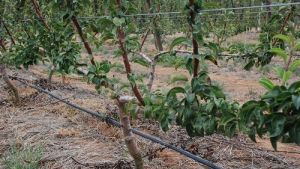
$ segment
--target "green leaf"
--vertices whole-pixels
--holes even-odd
[[[144,117],[147,118],[151,118],[152,108],[150,105],[146,105],[144,108]]]
[[[300,121],[298,120],[293,128],[291,134],[293,139],[293,143],[294,142],[298,145],[300,145]]]
[[[189,94],[187,94],[186,98],[187,102],[191,104],[192,103],[193,103],[196,97],[197,96],[193,93]]]
[[[287,43],[291,44],[292,40],[290,37],[282,34],[278,34],[274,36],[274,38],[279,39]]]
[[[300,64],[300,59],[295,59],[297,60],[294,60],[289,69],[289,70],[293,72],[299,68]]]
[[[279,76],[280,79],[283,79],[284,78],[284,74],[285,70],[284,69],[280,67],[275,67],[277,68],[274,68],[276,72],[277,76]]]
[[[289,86],[288,90],[291,92],[294,92],[300,88],[300,81],[296,81],[298,82],[295,82]]]
[[[188,77],[182,74],[173,74],[175,75],[171,75],[170,79],[170,83],[173,84],[177,82],[187,82],[188,81]]]
[[[244,67],[244,69],[248,71],[255,65],[255,61],[254,60],[250,60]]]
[[[272,147],[273,147],[276,152],[277,150],[277,142],[279,139],[279,137],[270,137],[270,141],[272,145]]]
[[[272,118],[271,122],[271,126],[269,130],[270,134],[270,137],[276,137],[280,135],[281,135],[281,134],[284,129],[284,125],[286,121],[286,117],[282,115],[274,115]]]
[[[213,64],[218,65],[218,63],[215,57],[211,55],[206,55],[204,59],[207,60],[211,61]]]
[[[172,51],[175,46],[185,43],[186,43],[191,39],[184,37],[179,37],[175,39],[174,39],[171,44],[169,48],[170,51]]]
[[[190,57],[187,61],[185,67],[186,65],[186,68],[189,72],[191,75],[193,72],[193,66],[194,68],[193,63],[193,59],[191,58]]]
[[[290,71],[284,71],[283,78],[282,77],[283,82],[287,82],[292,76],[293,73]]]
[[[125,18],[120,18],[116,17],[113,19],[113,23],[117,26],[122,26],[125,22]]]
[[[293,95],[292,98],[293,103],[295,106],[298,111],[300,108],[300,95]]]
[[[288,57],[288,55],[283,49],[279,48],[272,48],[270,51],[270,52],[275,54],[283,59],[285,63],[287,63]]]
[[[186,93],[185,89],[181,87],[176,87],[172,89],[168,92],[167,97],[174,96],[175,98],[176,94],[181,93]]]
[[[259,82],[264,88],[268,90],[272,90],[274,88],[274,84],[272,83],[273,82],[268,79],[264,78],[259,81]]]

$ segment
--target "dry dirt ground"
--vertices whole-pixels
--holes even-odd
[[[73,109],[45,95],[14,81],[19,88],[22,99],[22,106],[16,107],[12,105],[2,81],[0,81],[0,156],[1,160],[0,168],[5,169],[4,161],[8,158],[10,150],[15,146],[19,149],[26,147],[41,147],[42,156],[39,162],[42,169],[49,169],[118,168],[135,168],[122,138],[122,131],[74,109]],[[300,148],[293,144],[279,144],[278,152],[274,152],[267,139],[259,139],[257,143],[253,143],[245,136],[241,134],[231,139],[216,134],[212,136],[189,138],[185,131],[175,126],[166,133],[162,132],[156,122],[138,119],[131,123],[136,128],[153,135],[211,161],[223,168],[268,168],[284,169],[289,168],[293,169],[300,168]],[[87,84],[85,80],[77,76],[68,76],[69,85],[60,84],[61,78],[55,75],[53,86],[45,85],[40,78],[46,78],[45,67],[41,66],[30,67],[30,71],[16,70],[9,71],[9,74],[15,74],[45,88],[49,89],[52,93],[89,109],[114,115],[116,108],[111,100],[104,94],[98,94],[92,85]],[[250,99],[258,98],[264,91],[257,82],[263,75],[257,69],[249,72],[244,71],[238,62],[222,62],[217,66],[209,65],[210,76],[214,82],[223,87],[229,99],[242,103]],[[173,151],[162,148],[158,145],[136,136],[139,147],[144,155],[151,154],[144,158],[145,168],[150,169],[170,168],[175,169],[183,169],[206,168],[201,165]],[[187,71],[180,69],[158,66],[154,85],[154,89],[173,87],[166,82],[172,74],[181,74],[188,75]],[[147,73],[147,69],[134,64],[133,69],[143,73]],[[115,71],[111,73],[122,79],[126,77],[124,72]],[[146,51],[150,53],[155,50],[150,46]],[[98,55],[97,59],[103,59],[105,55]]]

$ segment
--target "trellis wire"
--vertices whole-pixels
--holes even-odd
[[[300,5],[300,2],[295,2],[293,3],[281,3],[268,5],[254,6],[241,7],[229,8],[210,9],[205,10],[201,10],[201,12],[197,14],[202,15],[206,12],[211,12],[230,11],[234,10],[251,9],[258,9],[272,7],[280,7],[296,5]],[[128,17],[147,16],[167,15],[178,14],[183,14],[183,12],[158,12],[156,13],[149,13],[131,14],[124,15],[122,16]],[[98,19],[107,18],[111,16],[83,16],[81,17],[77,17],[80,19]],[[273,12],[271,11],[262,11],[258,12],[254,12],[257,13],[262,13]],[[239,14],[243,14],[241,13],[236,13]],[[220,15],[222,14],[218,14],[216,15]],[[216,14],[211,14],[214,15]]]
[[[27,86],[37,90],[40,92],[44,93],[58,100],[59,101],[64,103],[76,109],[86,113],[95,117],[107,123],[116,127],[121,128],[122,126],[119,122],[114,119],[110,117],[109,117],[103,113],[93,111],[82,107],[78,105],[61,98],[53,94],[52,93],[37,86],[32,84],[30,84],[23,79],[13,76],[9,76],[11,79],[16,80]],[[132,128],[131,129],[132,133],[133,133],[143,138],[151,141],[166,147],[175,151],[197,162],[205,165],[213,169],[222,169],[209,161],[199,157],[185,150],[165,142],[158,138],[151,135],[146,134],[136,129]]]

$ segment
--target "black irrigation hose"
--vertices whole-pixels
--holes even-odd
[[[20,79],[20,78],[12,76],[9,77],[13,80],[16,80],[28,86],[46,94],[74,108],[87,113],[91,115],[100,119],[101,120],[106,122],[111,125],[121,128],[122,126],[119,122],[114,119],[107,116],[103,113],[98,113],[88,109],[82,107],[68,101],[64,100],[48,91],[41,88],[37,86],[30,84],[25,81]],[[141,137],[156,143],[162,145],[179,153],[194,160],[199,163],[203,164],[213,169],[222,169],[209,161],[201,158],[187,151],[170,144],[167,143],[158,138],[144,133],[136,129],[132,128],[131,131],[135,134]]]

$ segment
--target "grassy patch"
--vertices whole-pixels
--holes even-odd
[[[43,154],[42,149],[41,147],[36,148],[34,147],[24,147],[20,148],[15,144],[14,143],[11,147],[10,151],[1,161],[4,165],[6,169],[38,169],[39,167],[39,161],[40,161]]]

